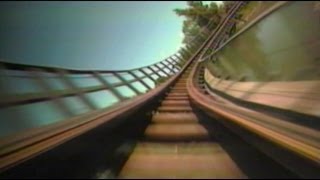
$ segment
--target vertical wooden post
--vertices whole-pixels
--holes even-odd
[[[178,69],[179,72],[179,69],[175,67],[178,65],[172,63],[170,60],[166,59],[165,61],[172,65],[174,69],[175,68]]]
[[[170,69],[168,70],[172,72],[172,74],[173,74],[177,73],[174,71],[174,66],[173,68],[169,68],[168,65],[167,65],[163,62],[161,61],[160,63],[165,67],[168,69]]]
[[[158,66],[160,65],[156,64],[155,65],[158,69],[169,77],[171,75],[169,74],[160,67]]]
[[[94,71],[93,74],[107,89],[108,87],[108,91],[109,89],[110,91],[115,97],[121,101],[125,100],[126,99],[122,94],[117,91],[115,87],[106,80],[102,78],[100,74],[98,72]]]
[[[180,68],[180,70],[182,66],[182,62],[178,61],[171,57],[170,58],[171,60],[177,64],[181,65],[177,67],[179,67]]]
[[[150,70],[160,78],[161,77],[163,77],[161,75],[152,68],[149,66],[150,67],[146,67]]]
[[[125,83],[126,87],[127,86],[132,90],[138,95],[139,95],[142,93],[140,92],[130,83],[126,80],[120,75],[116,72],[113,72],[114,75],[124,83]]]
[[[9,96],[7,96],[9,93],[7,89],[7,87],[5,87],[4,82],[3,83],[2,78],[6,76],[5,71],[6,69],[5,64],[4,66],[1,62],[0,65],[0,93],[1,99],[7,98]]]
[[[142,68],[138,70],[141,72],[150,79],[154,82],[156,82],[156,79],[154,78],[146,72],[142,69]]]
[[[182,62],[185,63],[187,61],[185,60],[180,56],[182,55],[179,56],[175,54],[174,56]]]
[[[39,85],[50,97],[50,98],[55,105],[60,109],[68,116],[74,116],[77,114],[73,112],[72,112],[68,106],[62,101],[61,97],[52,91],[53,89],[39,73],[40,72],[45,72],[41,69],[35,68],[31,68],[30,71],[25,71],[28,72],[29,72]]]
[[[74,90],[79,98],[91,109],[94,110],[98,108],[86,97],[84,92],[74,84],[73,83],[70,79],[65,76],[69,73],[67,71],[60,69],[56,69],[57,72],[59,76],[63,81],[69,88]]]
[[[142,84],[149,90],[153,89],[152,88],[140,78],[135,74],[133,72],[129,71],[128,73],[130,74]]]

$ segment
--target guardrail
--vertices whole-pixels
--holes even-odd
[[[52,67],[47,67],[17,64],[5,62],[0,62],[1,71],[0,78],[1,89],[0,94],[0,114],[9,119],[3,119],[2,123],[0,136],[4,136],[15,132],[14,127],[18,122],[25,124],[24,129],[28,128],[27,116],[36,112],[39,107],[37,104],[41,104],[43,108],[49,104],[53,104],[46,109],[57,109],[46,112],[56,111],[53,115],[57,115],[61,120],[65,117],[69,118],[89,111],[104,108],[142,94],[149,91],[159,85],[160,78],[168,78],[180,71],[181,67],[185,62],[184,58],[178,53],[152,65],[130,70],[112,71],[100,71],[76,70]],[[79,109],[73,109],[70,105],[71,101],[77,101]],[[29,123],[35,126],[41,125],[34,123],[37,121],[34,115]],[[37,119],[46,118],[39,116]],[[51,119],[54,123],[57,119]],[[98,100],[103,98],[103,102]],[[39,111],[40,114],[44,112]]]
[[[229,39],[221,46],[220,43],[224,36],[225,29],[220,28],[217,32],[214,37],[198,58],[200,59],[191,72],[187,85],[188,92],[193,103],[208,114],[219,121],[272,158],[300,176],[303,177],[315,178],[320,176],[319,172],[320,166],[320,153],[319,110],[318,106],[320,102],[317,96],[319,91],[319,81],[275,82],[243,82],[243,77],[239,76],[237,81],[230,81],[227,76],[222,78],[214,76],[214,72],[208,70],[208,65],[215,57],[213,56],[223,48],[237,36],[238,36],[247,29],[245,28]],[[258,18],[262,18],[286,4],[288,2],[279,2]],[[213,48],[214,53],[204,56],[209,47]],[[229,24],[228,19],[221,23]],[[261,104],[260,108],[252,108]],[[250,107],[245,105],[252,103]],[[249,24],[253,25],[256,21]],[[228,95],[233,98],[227,98]]]
[[[134,112],[152,99],[164,92],[193,61],[216,33],[217,28],[210,35],[197,51],[196,53],[192,54],[187,50],[168,58],[164,61],[145,67],[124,71],[84,71],[50,67],[32,66],[1,62],[0,87],[1,88],[0,113],[5,118],[1,123],[5,126],[1,126],[2,138],[0,138],[0,172],[49,150],[65,142],[82,134],[111,120]],[[102,91],[107,91],[110,97],[114,98],[110,106],[98,103],[108,101],[108,96],[100,94],[94,97],[91,93],[96,93]],[[168,80],[155,87],[155,83],[159,77],[168,77],[171,76]],[[128,92],[120,92],[122,87],[126,88],[131,91],[131,96],[125,96]],[[140,89],[133,83],[140,83]],[[52,120],[48,119],[49,117],[57,118]],[[141,85],[145,90],[141,91]],[[30,85],[27,88],[23,85]],[[55,111],[48,111],[53,108]],[[150,79],[149,83],[145,79]],[[187,61],[182,61],[187,58]]]
[[[33,90],[33,93],[23,93],[19,96],[13,92],[8,92],[4,93],[3,85],[6,85],[2,79],[1,93],[3,97],[9,95],[6,100],[2,102],[1,112],[3,116],[1,129],[6,130],[10,124],[18,126],[16,130],[0,138],[0,172],[47,151],[86,132],[91,130],[114,119],[127,116],[135,112],[147,103],[150,103],[167,89],[187,67],[191,60],[183,61],[181,54],[176,54],[163,61],[152,65],[132,70],[120,71],[83,71],[58,68],[23,65],[8,63],[2,63],[2,74],[12,72],[21,73],[13,75],[23,78],[30,78],[34,83],[43,88],[44,93],[37,93],[31,88],[26,90]],[[116,101],[108,106],[95,106],[94,102],[87,94],[93,91],[103,91],[113,89],[113,95]],[[55,114],[42,107],[50,103],[55,106],[48,106],[54,108],[65,114],[70,113],[59,121],[51,121],[50,123],[36,124],[33,119],[46,121],[52,115],[56,118]],[[151,89],[147,92],[142,92],[136,87],[134,83],[143,81],[147,76],[154,82],[160,77],[165,77],[169,79],[156,86],[152,86],[144,82],[146,89],[148,85]],[[132,98],[123,96],[124,92],[118,91],[117,86],[124,86],[133,91],[138,91]],[[79,76],[80,82],[85,81],[84,75],[89,76],[101,84],[97,85],[87,81],[83,84],[76,81],[72,80],[72,76]],[[68,90],[58,90],[53,88],[62,87],[55,84],[49,78],[56,78]],[[98,99],[104,102],[108,101],[107,97],[98,93]],[[86,112],[77,112],[74,106],[80,105]],[[118,80],[108,79],[102,75],[110,74]],[[69,102],[65,99],[71,97],[76,98],[79,101]],[[128,80],[125,73],[132,75],[131,79]],[[33,127],[20,127],[28,125],[29,122]],[[14,78],[9,81],[15,84],[14,77],[8,76]],[[41,105],[29,107],[38,103],[42,103]],[[82,87],[87,84],[91,87]],[[142,74],[135,73],[140,70]],[[20,106],[20,111],[15,109]],[[31,84],[30,80],[27,84]]]

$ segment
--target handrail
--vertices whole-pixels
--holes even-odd
[[[308,127],[287,121],[281,117],[259,112],[233,103],[206,88],[206,91],[210,91],[210,95],[204,94],[199,84],[204,83],[196,81],[198,78],[203,77],[204,72],[200,73],[201,69],[204,70],[205,66],[204,61],[208,57],[205,57],[194,66],[189,76],[190,77],[187,82],[187,91],[193,103],[210,115],[216,117],[223,117],[218,119],[224,124],[238,130],[234,130],[238,135],[242,136],[252,144],[259,148],[263,152],[267,154],[292,171],[303,177],[319,177],[320,159],[320,132],[312,127]],[[213,49],[217,51],[220,49],[217,44],[219,41],[219,30],[211,40],[213,44],[216,43]],[[281,149],[274,149],[271,152],[267,147],[265,142],[270,143],[273,147],[281,147]],[[296,163],[292,163],[289,158],[295,158]],[[285,2],[280,2],[277,7],[279,7],[285,4]],[[258,136],[260,141],[255,138],[248,138],[254,136]],[[245,133],[250,134],[247,137]],[[222,29],[223,26],[218,26]],[[232,39],[227,40],[231,41]]]
[[[111,107],[94,111],[79,117],[76,117],[67,121],[63,121],[43,127],[22,132],[0,140],[0,171],[3,171],[36,155],[38,155],[55,147],[56,146],[82,134],[104,123],[111,121],[114,117],[118,117],[122,115],[127,114],[131,111],[135,111],[145,103],[151,100],[155,96],[159,95],[178,75],[176,75],[163,84],[147,93]]]
[[[211,45],[214,38],[219,34],[219,30],[221,29],[222,25],[224,25],[229,19],[233,18],[233,17],[235,13],[238,9],[239,8],[244,4],[244,1],[237,1],[239,2],[235,3],[233,7],[231,8],[230,9],[227,16],[225,17],[224,18],[220,23],[211,33],[208,37],[201,45],[193,55],[191,58],[192,59],[194,59],[199,56],[201,57],[202,55],[200,53],[204,54],[210,46]]]
[[[57,69],[61,69],[75,74],[85,74],[90,73],[93,71],[100,73],[105,73],[120,72],[124,72],[137,70],[148,67],[153,65],[158,64],[171,57],[177,55],[177,53],[171,55],[166,58],[165,58],[162,60],[149,65],[143,66],[136,68],[129,69],[125,70],[84,70],[65,68],[53,66],[49,66],[33,65],[28,64],[18,63],[9,62],[4,59],[0,59],[0,63],[5,66],[13,70],[24,70],[24,68],[39,68],[47,71],[48,72],[56,72],[53,70]]]
[[[229,44],[232,40],[236,38],[242,34],[257,23],[262,20],[262,19],[270,14],[276,10],[280,8],[289,3],[289,1],[279,1],[281,2],[277,2],[277,4],[271,8],[264,12],[258,16],[244,27],[239,31],[227,40],[221,45],[214,47],[214,51],[201,59],[201,62],[204,62],[208,60],[213,56],[219,51]]]
[[[0,172],[23,162],[33,157],[51,149],[100,125],[108,122],[117,117],[130,114],[136,111],[142,106],[161,94],[172,84],[176,81],[178,77],[182,74],[192,61],[190,58],[177,73],[170,77],[171,78],[157,87],[144,94],[122,102],[107,108],[95,110],[81,116],[75,117],[67,121],[63,121],[45,126],[46,127],[35,128],[9,136],[5,138],[0,138]]]
[[[103,74],[107,74],[111,77],[122,78],[122,75],[117,76],[113,73],[126,73],[129,75],[134,76],[134,79],[124,83],[123,79],[120,79],[120,83],[110,84],[109,82],[109,86],[102,85],[94,87],[87,87],[83,88],[79,87],[77,89],[56,90],[52,90],[49,92],[39,93],[26,93],[22,95],[20,94],[11,94],[11,93],[4,95],[0,100],[0,107],[7,107],[15,105],[36,102],[45,101],[50,99],[52,94],[58,94],[58,97],[64,97],[69,96],[76,95],[78,91],[91,92],[103,90],[109,90],[112,88],[123,86],[127,86],[134,91],[137,92],[130,84],[137,82],[141,82],[143,78],[148,78],[154,74],[158,74],[159,71],[164,71],[164,69],[170,72],[175,72],[174,69],[181,69],[177,64],[172,64],[170,60],[171,55],[170,57],[164,60],[169,62],[170,66],[165,64],[161,61],[153,64],[149,66],[146,66],[130,70],[112,71],[82,70],[78,70],[61,68],[40,66],[19,64],[16,63],[0,62],[3,72],[2,76],[4,76],[6,70],[11,70],[28,73],[35,72],[39,73],[27,77],[31,78],[35,78],[43,73],[51,73],[54,75],[59,75],[58,71],[59,72],[64,71],[74,75],[79,74],[85,74],[89,75],[94,79],[101,81],[101,78],[97,78],[97,76],[101,76]],[[133,75],[135,71],[150,67],[159,64],[163,65],[164,67],[158,70],[140,77]],[[63,74],[59,77],[54,77],[60,80],[64,80],[68,79],[68,76]],[[149,90],[150,86],[148,86],[144,83],[141,84]],[[164,73],[165,76],[159,76],[162,77],[166,77],[170,74]],[[155,83],[156,79],[149,79]]]
[[[204,48],[201,55],[200,56],[199,61],[202,62],[204,61],[203,55],[207,52],[209,48],[214,49],[216,49],[219,45],[218,43],[221,38],[222,40],[223,35],[225,35],[225,31],[226,27],[231,26],[230,23],[234,23],[231,20],[231,19],[236,13],[239,9],[244,3],[245,2],[241,2],[237,4],[236,4],[230,9],[230,13],[224,19],[221,23],[221,25],[217,26],[216,31],[215,37],[213,37],[211,38],[209,43],[207,47]]]
[[[27,117],[19,115],[15,116],[10,109],[17,108],[24,111],[28,111],[27,107],[33,108],[30,105],[42,102],[54,104],[62,114],[67,114],[69,118],[61,119],[60,121],[46,125],[26,127],[22,130],[12,130],[8,135],[1,132],[0,145],[0,171],[13,165],[21,162],[35,155],[54,147],[95,127],[110,120],[116,116],[110,115],[115,113],[119,116],[124,113],[129,113],[132,109],[136,109],[156,96],[162,93],[177,77],[188,63],[184,62],[178,63],[184,59],[180,54],[175,54],[164,60],[147,66],[128,70],[114,71],[86,70],[80,70],[52,67],[39,66],[5,62],[0,62],[0,113],[10,112],[16,119],[2,119],[3,127],[6,127],[6,121],[17,121]],[[117,99],[117,103],[109,104],[106,108],[97,107],[87,95],[88,93],[108,90],[113,97]],[[14,93],[7,85],[13,84],[14,91],[18,88],[19,83],[14,82],[18,78],[27,85],[36,85],[41,89],[40,93],[34,90],[20,93]],[[90,111],[78,113],[71,109],[65,100],[68,97],[74,97],[78,99],[82,105]],[[89,75],[89,80],[95,83],[91,85],[84,84],[80,85],[76,83],[88,77],[71,78],[75,75]],[[127,87],[135,93],[134,97],[130,99],[116,88]],[[53,79],[57,81],[64,87],[57,89],[51,81]],[[170,79],[165,82],[158,85],[156,80],[163,77]],[[157,70],[152,69],[152,72],[143,70],[153,66],[159,67]],[[134,83],[141,83],[139,84],[147,90],[144,92]],[[178,57],[177,61],[172,62],[174,58],[169,60],[172,56]],[[109,78],[115,78],[118,82],[112,83]],[[132,76],[130,80],[126,80],[125,76]],[[60,137],[61,133],[66,135]],[[157,74],[157,78],[152,77]],[[107,79],[104,75],[108,75]],[[146,80],[145,79],[149,80],[149,84]]]
[[[87,113],[80,116],[77,116],[67,121],[62,121],[37,128],[35,128],[8,136],[5,138],[0,138],[0,171],[4,171],[4,170],[27,160],[31,158],[47,151],[86,132],[95,128],[102,124],[106,123],[117,117],[131,114],[147,103],[152,101],[156,97],[162,94],[167,90],[169,86],[176,82],[178,78],[196,58],[204,47],[207,46],[211,38],[215,35],[215,31],[211,33],[211,34],[201,46],[184,64],[182,68],[178,66],[172,67],[181,70],[175,74],[162,84],[139,96],[129,99],[110,107],[102,109],[94,109]],[[111,89],[115,88],[112,84],[102,83],[100,76],[104,73],[114,73],[114,71],[82,71],[57,68],[51,68],[36,66],[21,65],[10,63],[2,63],[0,67],[5,70],[17,70],[29,72],[39,69],[45,72],[58,73],[65,83],[72,88],[69,93],[75,93],[80,96],[84,103],[87,103],[88,99],[83,95],[89,91],[78,87],[72,82],[70,82],[66,73],[82,74],[89,74],[97,78],[102,85],[89,90],[105,89],[107,87],[111,85]],[[59,94],[58,91],[54,91],[50,90],[50,86],[44,82],[38,84],[43,87],[43,89],[55,92],[50,95],[50,99],[60,100],[62,96],[67,96],[65,92]],[[156,73],[148,73],[143,70],[145,68],[140,68],[132,70],[138,70],[144,74],[144,78],[150,76],[150,80],[155,80],[151,77]],[[124,79],[119,78],[121,85],[125,84]],[[35,99],[39,95],[35,95],[28,100]],[[116,71],[121,73],[127,71]],[[115,95],[117,91],[113,91]],[[39,75],[41,72],[37,72]],[[167,66],[166,68],[170,70]],[[121,97],[116,98],[121,99]]]
[[[187,80],[187,89],[192,102],[196,104],[201,109],[209,113],[217,114],[222,117],[224,122],[234,124],[238,127],[244,128],[246,130],[291,152],[300,157],[306,162],[308,166],[304,167],[302,171],[301,166],[303,165],[297,167],[295,164],[291,164],[284,158],[284,160],[277,156],[275,159],[290,169],[304,177],[314,177],[316,171],[314,170],[320,167],[320,135],[318,131],[300,125],[287,122],[281,118],[275,117],[246,108],[242,107],[242,106],[230,103],[220,96],[210,91],[215,97],[219,97],[220,101],[215,98],[208,96],[201,92],[197,86],[197,82],[195,81],[196,71],[201,65],[199,62],[192,70],[190,74],[194,78]],[[268,153],[266,148],[261,150]],[[301,164],[305,164],[301,160]],[[256,142],[250,142],[253,143],[260,143]]]

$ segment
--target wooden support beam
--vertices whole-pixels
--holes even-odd
[[[182,62],[178,61],[171,57],[170,58],[171,60],[175,62],[175,63],[181,65],[177,67],[181,68],[183,65],[182,66]],[[179,70],[179,69],[178,68],[178,70]]]
[[[176,53],[174,56],[182,62],[185,63],[187,61],[184,59],[183,58],[181,55],[179,57]]]
[[[156,79],[154,78],[149,74],[142,69],[139,69],[140,73],[141,72],[150,79],[154,82],[156,82]]]
[[[153,65],[156,66],[158,69],[169,77],[171,75],[169,74],[165,71],[164,70],[163,68],[159,67],[159,65],[157,64]]]
[[[161,75],[152,68],[149,66],[150,67],[146,67],[150,70],[160,78],[161,77],[163,77]]]
[[[79,88],[68,78],[67,77],[68,72],[65,70],[60,69],[56,69],[56,73],[57,72],[59,77],[63,80],[64,84],[68,86],[69,88],[74,90],[77,94],[77,95],[89,108],[93,110],[97,109],[97,107],[90,101],[88,97],[85,96],[85,92],[80,88]]]
[[[106,80],[101,77],[100,73],[99,73],[95,71],[93,73],[94,77],[96,77],[109,91],[110,89],[110,91],[115,97],[121,101],[125,100],[126,98],[119,92],[118,92],[116,88]]]
[[[127,86],[138,95],[143,94],[141,92],[130,83],[124,78],[119,74],[117,72],[113,72],[114,75],[119,79]]]
[[[70,109],[65,103],[62,99],[62,97],[57,94],[53,89],[47,82],[39,73],[44,72],[46,72],[42,70],[37,68],[31,68],[30,71],[24,71],[30,73],[34,79],[39,85],[46,93],[48,96],[49,94],[49,99],[47,100],[52,100],[52,101],[58,108],[58,109],[62,110],[63,113],[71,117],[76,115],[76,113],[71,111]]]
[[[179,72],[180,69],[176,67],[177,65],[172,63],[170,60],[166,59],[165,61],[172,65],[174,68],[178,69]]]
[[[176,72],[174,70],[174,68],[169,68],[168,65],[167,65],[163,62],[161,61],[160,63],[166,68],[170,70],[168,71],[171,71],[174,75]]]
[[[135,74],[131,71],[127,72],[130,74],[142,84],[149,90],[153,89],[152,88],[140,78]]]

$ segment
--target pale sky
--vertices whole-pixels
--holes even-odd
[[[74,69],[111,70],[135,68],[155,63],[175,53],[181,45],[183,37],[182,30],[182,23],[184,18],[177,16],[172,9],[186,7],[186,2],[112,2],[108,1],[94,2],[83,1],[79,2],[70,1],[50,2],[20,2],[0,2],[0,59],[12,62],[48,66],[54,66]],[[28,129],[50,124],[73,117],[63,111],[50,101],[45,101],[0,110],[0,116],[5,118],[0,127],[0,137]],[[14,81],[4,81],[6,90],[13,95],[18,94],[44,92],[42,88],[28,78],[11,77]],[[109,91],[104,90],[85,94],[96,107],[101,108],[109,106],[118,101]],[[66,106],[76,116],[92,110],[77,96],[62,98]],[[96,78],[76,78],[72,79],[76,86],[87,87],[100,84]],[[68,87],[60,83],[59,79],[48,78],[49,86],[57,91]],[[130,89],[124,87],[118,91],[127,97],[135,95]]]
[[[129,69],[147,65],[157,62],[175,53],[182,45],[183,34],[182,33],[182,23],[184,18],[176,15],[172,10],[176,8],[184,8],[187,6],[185,1],[170,1],[165,2],[155,1],[128,2],[114,1],[89,2],[61,1],[59,2],[0,2],[0,59],[5,61],[29,64],[63,67],[77,69],[100,69],[104,70],[121,69]]]

